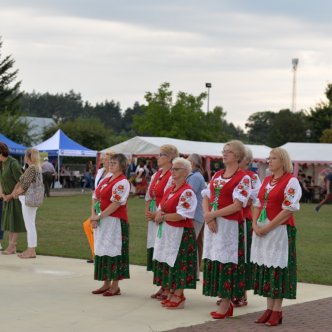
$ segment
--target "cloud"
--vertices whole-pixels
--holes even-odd
[[[251,1],[252,7],[244,1],[208,1],[203,4],[199,1],[127,1],[120,3],[113,1],[80,1],[79,7],[76,1],[29,1],[28,5],[21,1],[4,1],[0,15],[0,28],[3,34],[4,52],[12,54],[20,71],[20,77],[23,81],[22,87],[28,91],[47,92],[64,92],[72,89],[81,93],[84,99],[94,103],[112,99],[120,102],[123,109],[133,105],[135,101],[144,102],[145,91],[156,91],[160,83],[167,81],[175,93],[180,90],[197,95],[205,90],[205,82],[211,82],[213,86],[210,92],[210,107],[222,105],[228,114],[226,119],[242,126],[252,112],[267,110],[276,111],[290,107],[292,82],[291,59],[297,56],[300,60],[298,75],[298,109],[311,107],[322,98],[326,85],[332,74],[331,45],[331,22],[325,19],[315,19],[316,8],[313,12],[313,18],[308,18],[309,8],[296,9],[285,5],[284,1],[278,2],[281,10],[270,4],[261,6],[261,1]]]

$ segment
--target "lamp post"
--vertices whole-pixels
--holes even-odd
[[[306,133],[307,142],[309,142],[311,137],[312,132],[311,129],[307,129],[305,133]]]
[[[292,109],[291,107],[292,112],[296,112],[296,74],[297,68],[299,61],[299,59],[295,58],[293,59],[292,60],[293,77],[293,81],[292,98]]]
[[[210,89],[212,86],[212,84],[210,83],[205,83],[205,85],[207,89],[208,94],[207,95],[207,112],[209,112],[209,105],[210,93]]]

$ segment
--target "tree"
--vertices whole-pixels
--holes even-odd
[[[328,85],[325,91],[325,95],[328,100],[327,102],[322,102],[318,104],[313,108],[310,109],[308,117],[309,123],[309,128],[311,131],[311,140],[314,142],[319,142],[322,137],[324,130],[331,128],[332,120],[332,84],[328,84]]]
[[[12,56],[2,56],[2,41],[0,36],[0,132],[9,138],[17,142],[24,144],[29,145],[31,141],[29,134],[28,124],[20,120],[19,105],[20,99],[22,95],[20,91],[20,87],[21,81],[16,81],[17,79],[18,70],[13,69],[15,62]]]
[[[322,137],[321,135],[320,142],[323,143],[332,143],[332,129],[325,129],[323,132]]]
[[[229,124],[225,119],[226,114],[220,106],[214,108],[212,112],[205,113],[202,109],[203,103],[207,96],[205,92],[196,96],[179,91],[173,104],[173,94],[170,90],[170,83],[162,83],[156,93],[147,92],[145,96],[148,105],[142,105],[142,115],[134,115],[134,128],[139,134],[149,136],[162,136],[199,141],[213,141],[218,142],[225,141],[231,138],[231,134],[235,133],[240,134],[238,130],[233,124]]]
[[[44,131],[43,140],[47,139],[53,135],[58,129],[60,129],[73,140],[84,146],[94,150],[101,150],[118,143],[126,139],[125,137],[114,135],[113,131],[106,127],[99,119],[95,118],[85,118],[81,117],[74,120],[68,121],[64,123],[60,123],[54,126],[48,128]]]
[[[134,127],[134,117],[137,115],[142,115],[143,113],[142,108],[138,102],[135,102],[133,108],[127,108],[124,113],[122,117],[122,129],[121,133],[129,137],[133,137],[138,135],[138,134]]]

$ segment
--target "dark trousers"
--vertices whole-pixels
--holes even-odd
[[[0,201],[0,240],[4,239],[3,238],[4,232],[2,230],[2,208],[3,202],[1,198]]]
[[[43,176],[43,180],[45,191],[45,196],[50,197],[50,190],[53,179],[52,173],[50,172],[46,172],[42,174]]]

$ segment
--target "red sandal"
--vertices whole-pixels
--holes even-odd
[[[184,304],[186,299],[183,294],[181,295],[179,295],[173,294],[171,299],[166,303],[164,307],[167,309],[172,310],[178,309],[182,309],[184,308]],[[172,301],[173,296],[181,300],[178,302]]]
[[[280,324],[282,324],[282,312],[280,311],[281,312],[276,311],[272,311],[271,315],[269,319],[265,324],[265,325],[270,326],[276,326]]]
[[[262,316],[258,318],[255,322],[256,323],[261,324],[266,323],[269,319],[272,313],[272,310],[268,309],[262,314]]]
[[[233,315],[233,306],[231,302],[228,309],[226,312],[227,313],[222,314],[217,312],[218,311],[212,312],[210,313],[213,319],[223,319],[227,317],[232,317]]]

